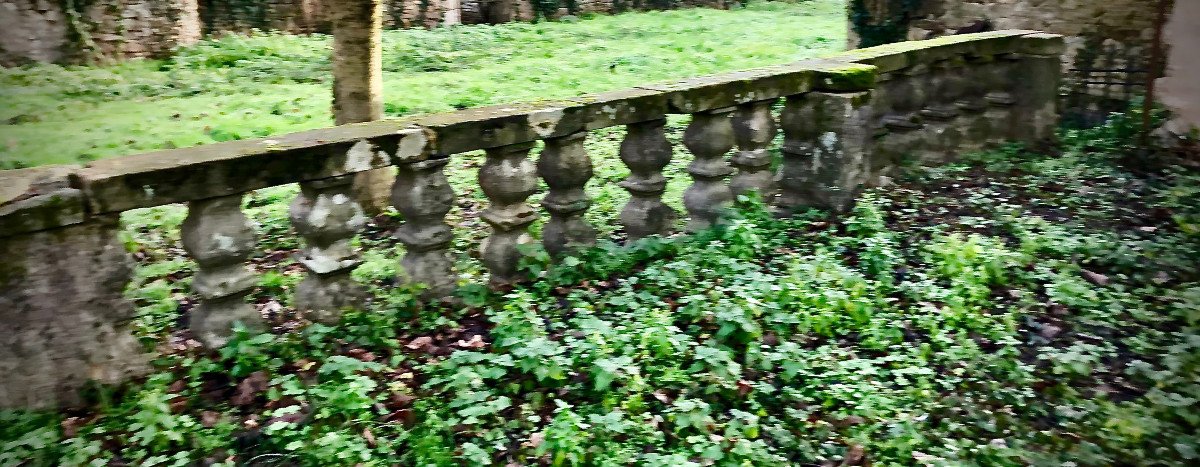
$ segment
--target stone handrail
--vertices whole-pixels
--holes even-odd
[[[336,320],[340,309],[357,303],[364,291],[349,276],[360,261],[350,241],[366,221],[350,190],[351,174],[395,165],[394,204],[405,220],[396,235],[406,248],[401,281],[423,284],[427,298],[447,297],[456,286],[450,247],[454,232],[444,219],[456,198],[442,170],[453,154],[485,150],[478,183],[491,204],[480,216],[493,230],[481,246],[481,259],[496,287],[518,281],[518,245],[531,241],[526,229],[539,215],[525,200],[536,191],[538,176],[550,187],[542,203],[549,216],[541,241],[555,257],[595,242],[596,232],[582,217],[591,203],[584,190],[593,170],[583,143],[589,130],[623,125],[628,129],[618,155],[632,173],[620,185],[632,194],[619,219],[630,239],[671,232],[678,215],[663,202],[664,171],[674,152],[663,131],[667,114],[691,114],[682,143],[694,157],[687,170],[694,180],[684,195],[689,231],[711,226],[737,194],[757,192],[783,213],[809,207],[845,210],[861,188],[883,182],[904,157],[932,164],[1003,141],[1039,142],[1053,137],[1062,37],[1033,31],[1000,31],[886,45],[829,57],[555,101],[486,107],[400,120],[390,120],[101,160],[83,167],[56,166],[0,172],[0,357],[0,369],[13,376],[0,383],[0,407],[44,406],[67,400],[87,380],[115,382],[145,366],[127,326],[133,309],[121,296],[129,275],[128,256],[118,238],[119,212],[186,201],[189,213],[182,227],[182,244],[199,266],[192,283],[199,305],[191,311],[190,329],[210,347],[223,344],[236,320],[253,328],[263,321],[245,299],[258,282],[245,263],[255,249],[254,231],[241,209],[244,193],[271,186],[301,183],[289,216],[304,245],[299,258],[308,274],[296,288],[294,303],[316,321]],[[773,174],[768,150],[779,128],[784,135],[782,164]],[[536,162],[528,156],[537,140],[545,144]],[[774,122],[772,107],[784,100],[780,121]]]

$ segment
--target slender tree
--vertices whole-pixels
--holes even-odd
[[[333,90],[333,114],[338,125],[371,121],[382,118],[382,7],[381,0],[325,0],[325,9],[331,21],[334,38],[332,57],[334,79]],[[358,174],[354,180],[356,196],[368,213],[377,213],[387,206],[394,173],[393,169],[378,169]]]

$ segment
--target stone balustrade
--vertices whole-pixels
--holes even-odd
[[[391,200],[405,221],[395,234],[407,252],[399,261],[401,282],[420,284],[429,300],[447,296],[459,285],[450,252],[455,230],[444,219],[456,201],[443,169],[454,155],[479,149],[487,153],[477,179],[490,204],[480,215],[492,230],[479,249],[494,287],[518,282],[519,245],[535,241],[527,228],[546,211],[541,241],[555,258],[596,242],[597,232],[583,217],[591,202],[584,188],[592,180],[592,162],[583,145],[591,130],[619,126],[627,129],[618,154],[631,173],[620,185],[632,194],[619,219],[630,239],[671,233],[680,215],[663,202],[666,166],[686,151],[671,147],[664,130],[668,114],[691,114],[682,142],[692,161],[686,170],[694,181],[683,196],[689,231],[712,226],[737,194],[758,193],[783,214],[811,207],[846,210],[862,188],[880,183],[905,159],[934,164],[984,146],[1010,140],[1037,143],[1053,137],[1062,37],[1029,31],[1001,31],[887,45],[826,58],[646,86],[566,100],[488,107],[408,119],[357,124],[255,140],[240,141],[101,160],[82,167],[45,167],[0,172],[0,370],[8,376],[0,385],[0,407],[34,407],[76,402],[74,392],[88,380],[115,383],[145,368],[146,359],[128,330],[133,308],[121,298],[130,271],[116,216],[123,211],[175,203],[188,203],[181,243],[199,266],[193,281],[194,308],[188,322],[195,336],[211,347],[223,344],[237,321],[253,329],[264,324],[245,298],[258,281],[245,262],[255,252],[254,232],[240,206],[247,191],[297,182],[301,184],[289,215],[303,246],[297,258],[307,274],[296,289],[294,303],[314,321],[335,321],[341,309],[358,303],[364,292],[349,276],[359,261],[351,241],[367,220],[349,191],[351,174],[393,165],[398,173]],[[778,132],[783,134],[782,159],[773,171],[770,149]],[[526,200],[536,192],[540,177],[549,189],[539,209]],[[531,154],[538,140],[544,143],[539,154]]]

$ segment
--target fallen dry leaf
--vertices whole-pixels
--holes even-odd
[[[229,402],[236,406],[243,406],[250,405],[258,395],[267,389],[269,380],[265,372],[259,371],[253,373],[238,384],[236,392]]]
[[[1085,279],[1092,283],[1096,285],[1103,286],[1107,285],[1110,279],[1105,275],[1097,273],[1084,269],[1081,272]]]
[[[481,335],[474,335],[471,339],[467,341],[461,340],[457,341],[455,345],[461,348],[470,349],[477,349],[482,348],[486,346],[486,342],[484,342]]]
[[[421,350],[429,348],[433,344],[433,339],[428,336],[422,336],[414,339],[408,344],[407,343],[406,348],[416,351],[417,350]]]
[[[530,435],[529,440],[522,443],[522,447],[536,448],[540,446],[544,442],[545,438],[545,434],[542,432],[537,432]]]

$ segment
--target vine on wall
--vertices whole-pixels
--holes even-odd
[[[67,21],[67,39],[73,49],[78,50],[81,57],[93,62],[101,59],[101,53],[98,46],[92,37],[91,32],[95,25],[88,23],[85,14],[86,10],[94,4],[95,0],[60,0],[60,6]]]
[[[850,4],[850,19],[852,27],[861,39],[857,47],[868,47],[906,40],[909,25],[924,4],[924,0],[852,0]]]

